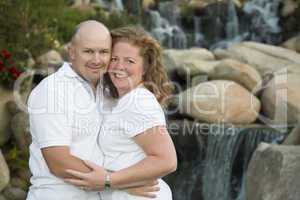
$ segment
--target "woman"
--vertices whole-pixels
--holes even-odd
[[[104,157],[103,164],[104,169],[88,162],[87,163],[93,171],[89,173],[82,173],[70,170],[68,172],[81,180],[71,179],[65,180],[72,184],[94,190],[103,190],[104,184],[111,189],[100,192],[103,199],[121,200],[123,199],[138,200],[146,198],[131,195],[121,190],[114,190],[121,188],[133,186],[139,184],[140,182],[158,179],[160,191],[153,195],[156,199],[167,200],[172,200],[171,192],[167,184],[160,178],[176,170],[177,162],[175,149],[171,139],[166,129],[166,124],[163,111],[159,103],[165,103],[167,97],[170,93],[171,89],[165,72],[162,63],[161,49],[158,43],[141,28],[133,27],[124,27],[112,31],[113,48],[111,62],[109,66],[109,75],[105,79],[105,89],[102,109],[104,117],[101,130],[98,138],[99,146]]]

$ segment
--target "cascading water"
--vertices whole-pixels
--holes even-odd
[[[228,0],[227,5],[228,3],[228,9],[227,14],[228,12],[228,17],[226,25],[226,39],[230,39],[229,40],[233,39],[239,35],[239,22],[237,14],[235,7],[235,6],[232,0]]]
[[[159,12],[153,10],[149,10],[148,12],[150,21],[148,27],[149,25],[150,32],[158,41],[166,47],[171,48],[176,48],[180,49],[187,48],[187,39],[185,34],[181,28],[179,26],[175,25],[170,25],[169,21],[161,16]]]
[[[193,16],[194,26],[194,42],[195,46],[201,47],[203,46],[205,41],[204,36],[201,32],[201,18],[196,16],[194,18]]]
[[[253,0],[246,3],[243,9],[246,14],[249,15],[250,21],[249,32],[250,36],[250,40],[261,42],[270,43],[270,44],[279,42],[280,40],[279,33],[280,35],[281,29],[279,25],[279,21],[278,12],[281,0]]]
[[[208,131],[201,136],[206,138],[206,142],[205,147],[204,158],[197,158],[188,166],[182,167],[181,171],[182,173],[177,176],[175,184],[174,200],[194,200],[198,199],[209,200],[246,200],[245,193],[245,186],[244,184],[245,176],[250,159],[254,151],[260,142],[273,143],[278,143],[284,140],[287,133],[287,128],[283,131],[265,126],[242,127],[238,127],[222,125],[210,125]]]

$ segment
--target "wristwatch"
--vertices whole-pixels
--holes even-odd
[[[107,171],[106,175],[105,173],[105,177],[104,188],[106,189],[110,189],[111,187],[111,172]]]

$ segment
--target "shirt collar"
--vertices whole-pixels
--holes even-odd
[[[77,78],[75,77],[81,78],[73,69],[71,66],[71,63],[65,62],[64,63],[62,67],[62,70],[65,76],[71,78]]]
[[[77,78],[79,81],[87,83],[86,80],[85,80],[73,70],[72,65],[72,64],[68,62],[64,62],[62,67],[61,68],[62,71],[65,76],[71,78]],[[104,80],[100,79],[99,84],[97,86],[98,88],[102,88],[103,86],[103,81]]]

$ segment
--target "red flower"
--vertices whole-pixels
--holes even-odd
[[[15,67],[17,66],[11,66],[13,67],[9,68],[9,71],[13,79],[16,80],[21,74],[21,72]]]
[[[11,53],[5,49],[3,49],[1,53],[4,58],[9,59],[11,57]]]
[[[4,67],[4,64],[2,60],[0,60],[0,67]]]
[[[0,71],[1,73],[4,69],[4,66],[0,65]]]

